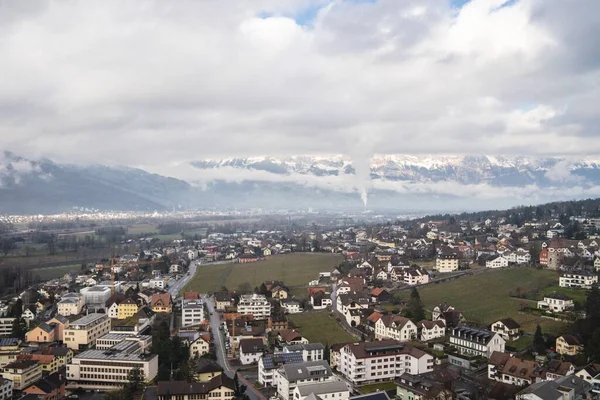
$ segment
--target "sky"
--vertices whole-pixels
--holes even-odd
[[[177,168],[195,160],[258,155],[346,154],[357,160],[367,160],[374,153],[557,156],[579,157],[600,154],[600,45],[600,0],[180,0],[172,2],[148,0],[118,0],[41,1],[1,0],[0,5],[0,148],[31,158],[47,157],[59,162],[139,166],[156,172],[177,175]]]

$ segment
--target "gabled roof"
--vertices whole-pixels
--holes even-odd
[[[514,319],[510,318],[505,318],[498,321],[496,321],[501,323],[509,329],[518,329],[521,327]]]
[[[199,394],[207,394],[216,389],[221,387],[225,387],[231,390],[235,390],[235,385],[233,379],[229,378],[223,374],[221,374],[206,382],[198,382],[176,381],[162,381],[158,382],[157,389],[158,396],[173,396]]]
[[[265,346],[262,339],[242,339],[239,346],[242,352],[246,354],[261,353],[265,352]]]

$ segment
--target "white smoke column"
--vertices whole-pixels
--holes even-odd
[[[366,210],[368,200],[368,194],[371,187],[371,161],[373,154],[373,150],[375,143],[369,135],[361,135],[355,143],[351,150],[350,156],[351,156],[356,179],[355,188],[359,191],[361,199]]]

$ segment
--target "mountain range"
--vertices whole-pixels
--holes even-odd
[[[361,192],[368,194],[368,206],[373,209],[443,211],[487,209],[491,208],[597,196],[596,190],[600,185],[600,161],[585,159],[473,156],[425,156],[385,155],[372,157],[370,163],[356,162],[344,156],[255,157],[192,161],[197,174],[184,180],[151,173],[138,168],[94,165],[59,164],[47,159],[31,160],[6,152],[0,155],[0,213],[26,214],[63,212],[78,207],[105,210],[162,210],[176,208],[292,208],[362,209]]]

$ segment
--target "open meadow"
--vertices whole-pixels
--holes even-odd
[[[558,282],[558,272],[524,267],[520,268],[497,270],[465,277],[447,282],[429,285],[418,290],[426,310],[430,310],[437,304],[445,302],[451,305],[464,314],[468,321],[480,324],[489,324],[501,318],[511,317],[521,324],[524,331],[533,333],[538,322],[546,332],[559,332],[566,327],[564,323],[554,321],[520,311],[522,306],[536,307],[536,301],[509,297],[518,287],[522,291],[543,293]],[[402,292],[402,298],[408,298],[410,292]]]
[[[354,342],[358,340],[344,330],[334,318],[329,316],[327,311],[322,311],[318,312],[308,312],[297,314],[288,315],[289,320],[294,323],[301,334],[312,343],[319,343],[332,345],[338,343]]]
[[[244,264],[233,263],[214,265],[199,265],[196,274],[184,290],[204,293],[218,290],[222,285],[231,290],[235,290],[242,284],[248,283],[253,288],[268,280],[281,280],[288,286],[295,286],[308,285],[309,281],[317,278],[319,272],[330,272],[341,262],[341,256],[336,254],[322,253],[291,253],[291,254],[271,256],[267,260],[254,263]]]

